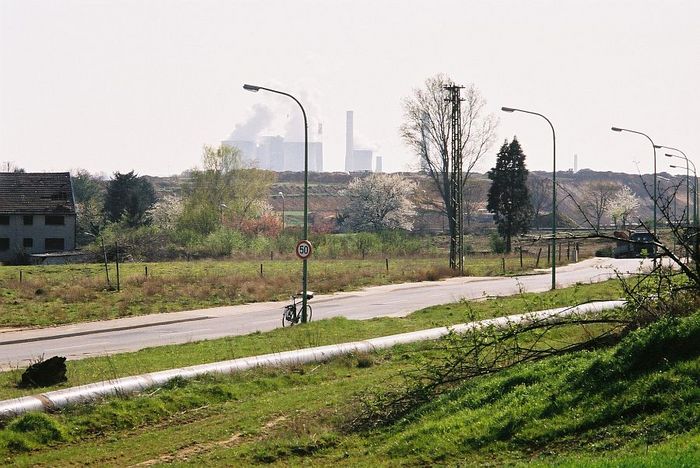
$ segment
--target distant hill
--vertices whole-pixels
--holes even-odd
[[[653,205],[650,196],[645,189],[645,185],[652,191],[653,175],[594,171],[587,168],[577,172],[557,171],[558,195],[558,208],[560,223],[574,227],[584,223],[574,200],[583,201],[585,188],[588,183],[604,181],[628,186],[640,198],[640,207],[637,217],[647,220],[653,216]],[[342,211],[348,202],[342,192],[354,178],[367,176],[371,173],[324,172],[320,173],[310,172],[309,177],[309,209],[313,220],[333,218]],[[401,174],[417,182],[419,188],[414,201],[419,208],[419,218],[416,223],[418,229],[441,231],[446,224],[439,213],[439,196],[431,179],[424,173],[410,172]],[[287,213],[301,212],[303,208],[303,192],[304,174],[300,172],[277,172],[277,180],[271,187],[269,201],[276,211],[282,211],[282,198],[279,193],[284,194],[284,207]],[[470,218],[470,224],[487,226],[492,224],[491,215],[486,212],[486,198],[490,184],[486,174],[472,173],[465,188],[465,209]],[[187,172],[178,176],[164,177],[148,177],[155,187],[158,194],[181,194],[183,185],[187,180]],[[679,217],[686,204],[684,183],[686,178],[664,173],[658,174],[660,192],[669,187],[679,187],[676,200]],[[551,182],[552,172],[532,171],[529,179],[540,178]],[[550,200],[542,213],[547,218],[542,227],[549,227]],[[610,223],[606,216],[603,222]]]

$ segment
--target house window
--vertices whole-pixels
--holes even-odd
[[[64,216],[48,215],[46,216],[45,217],[45,225],[64,225],[65,223]]]
[[[23,224],[26,225],[33,225],[33,215],[24,215],[23,218]]]
[[[33,238],[24,238],[23,241],[23,247],[26,248],[32,248],[33,246]]]
[[[9,238],[0,238],[0,251],[5,251],[9,250],[10,240]]]
[[[64,238],[46,238],[45,241],[45,250],[50,251],[64,250],[64,245],[65,243]]]
[[[0,215],[0,225],[9,225],[10,223],[10,219],[9,215]]]

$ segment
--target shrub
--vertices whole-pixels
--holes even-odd
[[[491,249],[493,252],[498,254],[505,253],[506,248],[506,244],[504,239],[497,234],[493,232],[489,237],[489,241]]]

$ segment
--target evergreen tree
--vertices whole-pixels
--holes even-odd
[[[109,221],[116,222],[124,220],[129,227],[134,227],[149,223],[148,210],[152,208],[156,201],[155,191],[151,183],[144,177],[140,177],[132,171],[125,174],[116,172],[113,179],[108,182],[105,200],[105,211]]]
[[[528,171],[525,165],[525,156],[519,143],[515,137],[511,143],[506,140],[498,153],[496,165],[487,175],[492,182],[488,195],[488,202],[487,209],[494,213],[494,218],[499,233],[505,240],[507,253],[511,251],[511,242],[512,236],[528,232],[533,215],[533,210],[530,199],[527,186]]]

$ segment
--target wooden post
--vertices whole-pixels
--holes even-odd
[[[21,269],[19,271],[19,282],[22,283],[23,279],[23,273]]]
[[[504,276],[506,272],[505,265],[505,257],[502,257],[502,270]]]
[[[270,251],[270,261],[273,261],[274,253],[273,251]]]
[[[388,258],[385,258],[385,262],[386,270],[387,274],[389,271],[389,262]]]
[[[538,268],[539,266],[540,257],[542,252],[542,248],[540,247],[537,254],[536,263],[535,268]]]
[[[558,248],[558,261],[561,262],[562,256],[562,245],[563,244],[559,243]]]
[[[145,277],[148,278],[148,266],[146,266],[148,265],[144,266],[145,272]]]
[[[263,275],[263,265],[261,262],[260,267],[260,276],[262,279]]]
[[[570,241],[567,241],[567,260],[569,260],[571,259],[570,254]]]
[[[523,258],[522,245],[519,249],[520,264],[520,268],[523,269]]]
[[[549,266],[550,261],[551,257],[551,253],[550,248],[551,248],[549,244],[547,244],[547,266]]]
[[[119,255],[118,244],[119,243],[115,242],[115,256],[116,270],[117,290],[119,293],[120,289],[120,280],[119,259]]]

